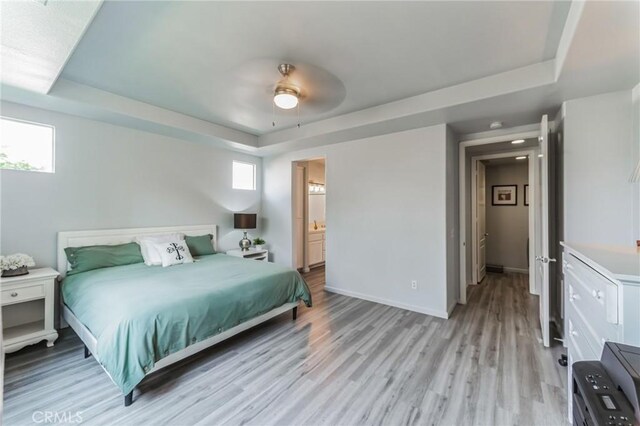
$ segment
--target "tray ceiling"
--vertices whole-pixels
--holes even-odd
[[[324,80],[310,83],[316,97],[328,91],[337,101],[325,108],[313,108],[313,93],[301,103],[301,120],[307,123],[359,110],[552,59],[557,49],[571,2],[484,2],[105,2],[65,67],[63,77],[69,80],[208,121],[259,135],[273,130],[270,92],[279,76],[275,66],[285,60],[324,72]],[[295,112],[276,112],[277,129],[290,127],[298,121]]]

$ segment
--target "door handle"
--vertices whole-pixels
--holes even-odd
[[[485,238],[486,236],[490,236],[489,235],[488,233],[484,233]]]
[[[557,260],[553,258],[549,258],[545,256],[537,256],[536,255],[535,260],[540,261],[543,263],[547,264],[551,262],[557,262]]]

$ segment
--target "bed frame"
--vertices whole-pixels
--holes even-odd
[[[58,232],[57,264],[62,278],[70,268],[63,250],[67,247],[77,247],[93,245],[109,245],[133,242],[137,236],[149,236],[177,232],[192,236],[207,234],[213,234],[214,249],[216,248],[217,234],[217,225],[202,225],[198,226],[182,226],[151,228],[122,229]],[[193,355],[233,336],[285,312],[291,310],[295,321],[297,317],[297,302],[287,303],[264,314],[238,325],[215,336],[189,346],[158,361],[146,376]],[[61,327],[70,326],[84,343],[84,353],[85,359],[92,354],[100,364],[97,352],[97,340],[64,303],[61,295],[60,302],[62,315],[61,322]],[[130,406],[133,401],[133,390],[124,397],[124,406]],[[104,370],[110,378],[108,371]]]

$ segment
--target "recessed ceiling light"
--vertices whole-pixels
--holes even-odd
[[[523,139],[516,139],[518,140],[514,140],[510,143],[515,144],[521,144],[525,142],[525,140]]]
[[[490,122],[489,128],[493,130],[502,128],[503,127],[503,123],[500,121],[495,121],[491,123]]]
[[[522,160],[528,158],[525,156],[519,156],[514,158],[517,160]]]

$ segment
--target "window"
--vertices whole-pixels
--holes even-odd
[[[233,161],[233,180],[232,185],[233,189],[250,190],[256,190],[256,166],[255,164]]]
[[[7,169],[46,172],[54,173],[54,127],[46,125],[0,117],[0,169]]]

